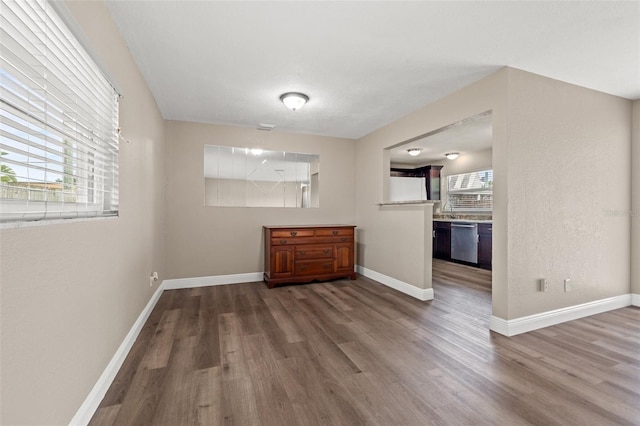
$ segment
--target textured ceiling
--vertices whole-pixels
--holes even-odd
[[[433,161],[444,161],[446,152],[457,152],[462,155],[478,152],[492,148],[493,135],[492,113],[484,113],[477,116],[468,118],[458,123],[453,123],[445,128],[440,129],[389,149],[391,163],[406,165],[413,167],[428,164]],[[409,156],[407,149],[418,148],[422,151],[416,156]]]
[[[491,2],[361,1],[357,2],[135,1],[107,0],[107,5],[166,119],[256,127],[258,123],[270,123],[285,131],[352,138],[359,138],[411,112],[468,85],[506,65],[630,99],[640,98],[640,1],[614,2],[525,2],[513,1]],[[310,97],[310,102],[295,113],[283,107],[278,97],[286,91],[302,91]]]

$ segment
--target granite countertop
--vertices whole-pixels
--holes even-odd
[[[433,221],[450,222],[455,222],[478,223],[492,223],[492,217],[485,215],[463,215],[465,214],[455,215],[454,219],[449,217],[449,215],[434,214]]]

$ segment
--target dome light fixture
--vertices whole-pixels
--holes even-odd
[[[445,157],[450,160],[455,160],[460,154],[457,152],[450,152],[445,154]]]
[[[422,150],[419,148],[411,148],[407,150],[407,151],[410,156],[414,156],[414,157],[420,154]]]
[[[293,111],[295,111],[303,106],[309,101],[309,97],[303,93],[295,92],[288,92],[281,95],[280,99],[284,104],[287,107]]]

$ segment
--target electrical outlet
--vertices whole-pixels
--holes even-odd
[[[539,291],[542,292],[549,292],[550,290],[549,280],[545,278],[542,278],[538,280],[539,286]]]
[[[152,272],[152,273],[149,278],[149,284],[151,288],[152,286],[154,281],[158,281],[159,277],[157,272]]]
[[[573,289],[573,284],[570,278],[568,278],[564,280],[564,291],[567,292],[572,291]]]
[[[159,278],[158,273],[159,272],[152,272],[152,273],[149,278],[149,284],[151,288],[153,286],[153,282],[158,281]]]

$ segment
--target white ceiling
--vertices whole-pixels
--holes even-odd
[[[472,2],[444,1],[273,2],[269,1],[133,1],[107,0],[107,5],[166,119],[255,127],[259,123],[277,124],[277,130],[357,139],[415,110],[468,85],[506,65],[630,99],[640,99],[640,1],[583,2],[579,1],[478,1]],[[310,103],[294,113],[281,104],[278,97],[286,91],[302,91],[310,97]]]
[[[468,118],[459,123],[454,123],[443,129],[439,129],[427,135],[421,136],[410,142],[401,144],[389,150],[391,163],[414,166],[425,165],[431,162],[440,162],[445,160],[445,153],[456,152],[463,155],[485,150],[492,148],[492,139],[493,133],[491,113],[485,113],[477,116]],[[418,156],[410,156],[406,150],[416,148],[422,149]]]

